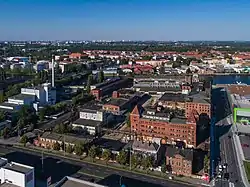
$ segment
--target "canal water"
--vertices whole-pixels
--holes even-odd
[[[248,77],[247,75],[233,76],[227,75],[229,76],[214,76],[213,79],[213,84],[236,84],[238,81],[238,83],[242,83],[250,85],[250,74]]]

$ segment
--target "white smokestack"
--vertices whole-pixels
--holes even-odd
[[[54,66],[55,66],[54,63],[54,56],[52,56],[52,87],[55,87],[55,79]]]

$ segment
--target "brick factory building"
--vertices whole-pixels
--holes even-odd
[[[193,148],[197,147],[200,142],[197,142],[197,124],[199,120],[200,115],[204,114],[210,117],[210,105],[209,101],[205,99],[201,93],[197,93],[199,94],[190,95],[188,100],[181,97],[177,102],[181,103],[176,103],[172,100],[166,101],[160,100],[162,105],[156,102],[150,106],[146,104],[143,106],[136,106],[130,115],[131,127],[131,131],[134,132],[136,137],[140,137],[144,140],[150,141],[154,137],[163,138],[167,144],[177,144],[180,142],[184,143],[185,147]],[[179,113],[173,114],[173,110],[178,112],[182,109],[184,113]],[[170,95],[174,97],[181,95]],[[171,105],[171,107],[168,106]]]

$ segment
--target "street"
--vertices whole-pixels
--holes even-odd
[[[73,161],[66,158],[62,158],[54,156],[48,155],[45,152],[43,155],[43,166],[42,163],[42,153],[40,153],[22,149],[18,149],[13,147],[8,147],[0,146],[0,152],[6,154],[2,156],[7,158],[11,161],[17,162],[35,167],[35,174],[38,179],[43,177],[48,178],[50,175],[52,179],[52,183],[56,183],[65,176],[71,176],[88,180],[93,180],[97,183],[107,185],[107,184],[112,187],[119,187],[120,177],[124,185],[128,186],[132,186],[155,187],[164,187],[162,186],[171,187],[176,187],[201,186],[199,185],[190,185],[173,181],[166,180],[147,176],[139,174],[123,171],[94,164],[89,163],[85,163],[78,161]]]
[[[224,175],[220,176],[223,178],[218,178],[218,174],[215,178],[215,186],[221,187],[225,187],[229,186],[229,182],[234,183],[235,186],[239,187],[244,186],[241,182],[241,178],[239,168],[237,165],[236,154],[232,136],[234,135],[231,130],[232,124],[232,115],[230,109],[230,105],[228,101],[227,95],[224,89],[218,88],[213,90],[213,111],[216,119],[215,124],[215,131],[214,133],[216,142],[215,153],[215,162],[217,166],[220,165],[227,164],[227,168],[223,170],[222,174],[229,173],[229,180],[224,179]],[[218,173],[218,169],[217,167],[216,173]]]

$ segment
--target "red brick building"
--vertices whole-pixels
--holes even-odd
[[[170,118],[169,114],[165,113],[157,109],[147,109],[137,106],[136,106],[130,115],[131,127],[131,131],[134,132],[137,137],[141,137],[142,139],[151,141],[153,137],[157,137],[166,139],[166,143],[170,144],[174,144],[177,142],[183,142],[186,147],[196,147],[196,119],[194,115],[189,115],[189,118],[185,119],[175,118]]]
[[[176,175],[191,176],[193,172],[192,168],[193,162],[193,150],[191,149],[181,149],[176,147],[172,147],[168,146],[166,150],[166,162],[167,170],[171,173]]]
[[[209,117],[210,119],[211,115],[211,107],[210,103],[202,102],[201,103],[193,101],[194,102],[186,102],[185,105],[185,114],[187,118],[191,116],[190,115],[194,113],[199,115],[202,114],[207,114]]]

